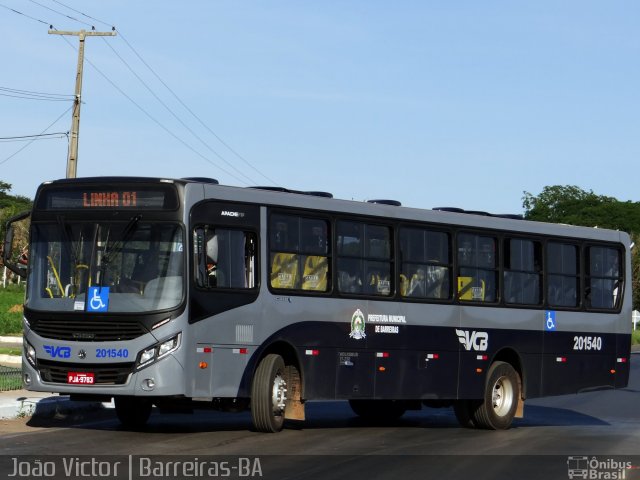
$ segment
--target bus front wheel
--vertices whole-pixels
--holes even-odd
[[[496,430],[509,428],[515,415],[520,395],[520,386],[519,375],[509,363],[498,361],[493,363],[488,372],[484,396],[483,400],[478,404],[473,413],[473,420],[474,426],[481,428]]]
[[[124,396],[114,398],[116,414],[119,420],[124,427],[134,429],[139,429],[145,426],[150,416],[152,408],[152,404],[150,400],[143,398]]]
[[[288,400],[285,364],[283,358],[276,354],[267,354],[260,362],[253,378],[251,396],[251,413],[254,426],[257,431],[269,433],[279,432],[283,428],[286,404]]]

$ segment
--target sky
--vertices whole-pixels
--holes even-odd
[[[640,2],[633,0],[542,0],[523,2],[492,0],[351,1],[132,0],[0,0],[0,179],[13,185],[10,193],[32,197],[41,182],[65,177],[72,104],[76,73],[78,36],[48,35],[49,24],[59,31],[75,31],[95,25],[97,31],[118,30],[116,37],[93,37],[86,40],[77,176],[127,175],[175,178],[194,176],[212,177],[229,186],[276,185],[292,189],[329,191],[338,199],[393,199],[414,208],[455,207],[499,213],[522,213],[523,191],[537,195],[547,185],[573,185],[624,201],[640,201],[637,178],[640,149]],[[53,94],[56,101],[36,100],[15,90]],[[11,137],[56,133],[33,141]]]

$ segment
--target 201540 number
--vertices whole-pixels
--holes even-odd
[[[602,337],[596,336],[574,336],[574,343],[573,350],[595,350],[599,351],[602,350]]]
[[[128,358],[129,354],[128,349],[120,349],[112,348],[110,349],[96,349],[96,358]]]

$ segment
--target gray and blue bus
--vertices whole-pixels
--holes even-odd
[[[339,200],[324,192],[303,192],[271,187],[245,188],[219,185],[215,180],[113,177],[66,179],[40,185],[30,213],[29,264],[23,269],[15,262],[14,221],[8,222],[4,262],[27,277],[24,317],[23,381],[26,389],[67,394],[77,400],[114,400],[117,416],[126,427],[142,427],[155,405],[163,411],[208,408],[230,411],[250,410],[256,431],[279,432],[287,420],[303,421],[308,400],[346,400],[359,417],[390,420],[423,406],[452,408],[462,426],[503,430],[524,413],[525,399],[626,386],[629,377],[632,286],[629,237],[625,232],[527,221],[515,215],[495,215],[449,208],[427,210],[401,207],[398,202],[381,200],[365,202]]]

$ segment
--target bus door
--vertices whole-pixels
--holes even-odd
[[[258,266],[258,242],[260,206],[211,201],[205,201],[194,206],[191,213],[192,257],[191,263],[193,284],[190,295],[189,321],[193,326],[190,330],[192,338],[184,339],[190,343],[189,350],[195,355],[192,364],[202,366],[195,371],[193,382],[194,395],[206,397],[217,391],[222,391],[236,379],[243,377],[250,356],[242,353],[254,350],[254,329],[260,320],[257,314],[243,316],[239,315],[215,316],[255,302],[257,298],[259,285]],[[211,364],[213,352],[218,366],[223,364],[225,368],[202,368]]]

